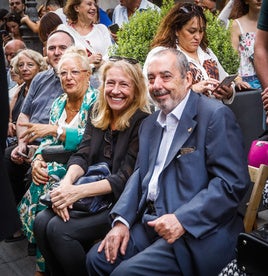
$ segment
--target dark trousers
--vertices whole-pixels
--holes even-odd
[[[106,210],[95,215],[80,217],[73,217],[67,222],[65,222],[50,209],[46,209],[38,214],[35,220],[34,231],[37,245],[45,259],[47,267],[51,275],[56,276],[54,275],[61,276],[68,275],[72,276],[77,275],[82,276],[87,274],[85,262],[86,258],[86,253],[96,240],[102,239],[110,229],[110,223],[108,217],[110,210]]]
[[[148,231],[144,228],[143,224],[135,224],[131,229],[130,238],[125,255],[118,254],[117,261],[112,265],[106,261],[104,250],[100,253],[96,252],[99,244],[94,245],[88,253],[86,262],[89,275],[94,276],[111,275],[115,276],[136,275],[150,275],[159,276],[166,275],[170,276],[174,275],[178,276],[181,275],[180,269],[175,256],[172,245],[168,244],[163,238],[159,238],[153,241],[149,238],[154,236],[153,233],[148,235]]]
[[[19,165],[13,162],[10,157],[11,157],[11,154],[12,150],[17,146],[12,146],[7,148],[6,147],[5,152],[4,161],[10,181],[13,191],[16,203],[17,204],[20,202],[27,189],[26,188],[26,175],[31,166],[27,163],[22,163],[24,164]]]

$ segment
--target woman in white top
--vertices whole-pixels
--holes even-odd
[[[202,93],[210,97],[216,98],[223,101],[225,103],[232,103],[235,94],[234,85],[218,87],[219,83],[228,75],[221,65],[211,49],[207,48],[206,29],[206,19],[202,8],[197,5],[189,3],[176,3],[173,7],[163,19],[160,25],[152,43],[152,49],[147,58],[148,61],[152,53],[159,50],[163,47],[177,48],[185,54],[190,64],[190,66],[193,76],[193,83],[192,88],[195,92]],[[146,61],[144,67],[146,71]]]
[[[239,52],[240,58],[240,65],[238,71],[239,75],[241,76],[243,81],[249,83],[252,88],[260,88],[261,86],[256,74],[253,62],[254,54],[254,49],[255,39],[257,28],[257,24],[261,6],[261,0],[246,0],[248,1],[240,0],[234,1],[233,12],[238,9],[243,15],[233,21],[231,28],[231,35],[233,48]]]
[[[97,11],[98,7],[95,0],[67,0],[66,4],[64,8],[64,13],[66,14],[68,21],[67,25],[63,24],[58,27],[58,29],[64,30],[71,34],[75,41],[75,45],[82,48],[86,49],[88,54],[90,63],[95,70],[95,71],[99,68],[103,61],[108,59],[108,54],[109,48],[112,44],[112,41],[110,33],[108,29],[105,25],[101,24],[96,24],[98,15]],[[94,80],[91,79],[91,83],[94,87],[98,87],[98,81],[96,81],[97,76],[95,72]]]

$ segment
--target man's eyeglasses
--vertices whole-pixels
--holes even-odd
[[[138,63],[139,63],[139,61],[133,58],[124,57],[118,56],[112,56],[108,58],[110,59],[109,60],[113,62],[114,62],[118,61],[123,60],[129,63],[134,65]]]
[[[79,76],[82,72],[86,72],[89,71],[85,69],[83,70],[76,70],[66,71],[62,71],[58,72],[58,75],[62,78],[66,78],[70,72],[71,77],[75,77]]]
[[[185,4],[181,7],[180,8],[179,10],[182,12],[187,14],[195,12],[198,13],[203,13],[203,9],[202,7],[195,4],[187,3],[189,4]]]

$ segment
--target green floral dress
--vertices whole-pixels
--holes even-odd
[[[64,149],[75,150],[81,141],[85,128],[89,109],[95,101],[99,90],[90,87],[85,94],[78,116],[78,128],[66,128],[66,138],[64,143],[52,136],[48,136],[42,139],[42,141],[35,154],[35,155],[40,154],[43,148],[49,145],[57,145],[64,144]],[[39,200],[40,196],[46,192],[52,184],[50,181],[43,185],[36,185],[33,181],[18,206],[18,209],[24,232],[30,242],[35,244],[35,239],[33,233],[33,225],[37,213],[46,208],[46,206],[40,203]],[[67,94],[64,93],[53,102],[50,115],[50,124],[57,125],[66,105],[67,98]],[[48,171],[48,175],[53,177],[53,175],[60,179],[63,178],[66,172],[66,164],[62,164],[55,162],[48,162],[47,165]],[[38,249],[37,252],[37,266],[39,271],[45,271],[45,265],[44,260]]]

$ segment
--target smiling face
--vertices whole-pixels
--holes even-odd
[[[147,71],[149,84],[148,86],[151,97],[158,105],[161,110],[166,114],[170,113],[185,97],[192,83],[192,77],[190,71],[187,72],[185,77],[183,79],[177,64],[177,60],[175,55],[169,52],[170,53],[163,54],[159,56],[152,57],[149,63]]]
[[[114,117],[118,116],[132,104],[134,99],[135,89],[134,83],[132,79],[119,67],[115,67],[110,68],[106,73],[106,78],[105,82],[104,89],[105,98],[109,106],[112,110]]]
[[[205,24],[200,17],[194,17],[186,23],[182,28],[183,29],[176,31],[176,35],[178,38],[178,42],[180,47],[184,50],[189,53],[195,53],[202,40],[204,36],[205,28]]]
[[[78,19],[82,19],[83,21],[88,20],[95,22],[95,21],[97,14],[97,7],[95,1],[91,0],[82,0],[80,5],[75,6],[75,10],[78,14]]]
[[[249,8],[258,13],[259,12],[261,8],[262,0],[248,0],[244,2],[249,5]]]
[[[19,72],[20,77],[27,83],[29,84],[34,77],[39,71],[40,67],[38,65],[34,60],[30,58],[25,55],[21,55],[18,60],[18,65],[17,65]]]

